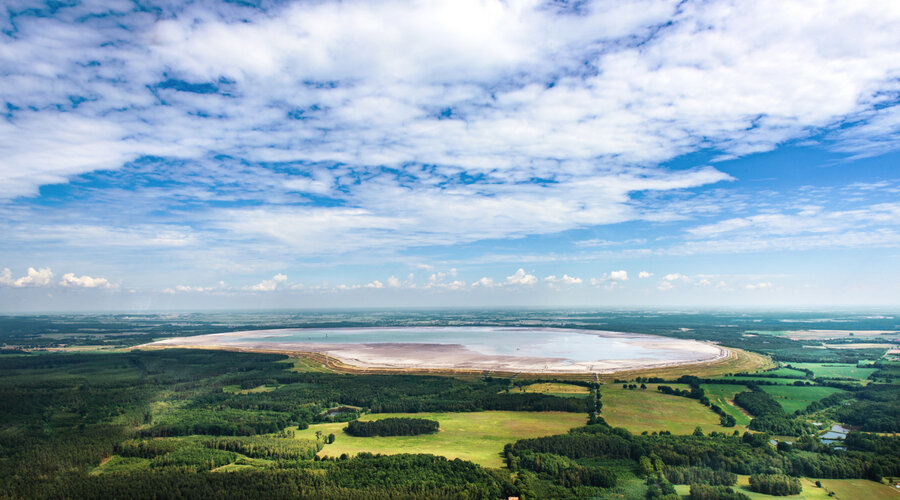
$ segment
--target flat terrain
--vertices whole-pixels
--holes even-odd
[[[537,393],[551,395],[561,397],[585,397],[589,395],[590,391],[587,387],[569,384],[555,383],[535,383],[516,389],[509,391],[513,393],[519,392],[530,393]]]
[[[805,408],[813,402],[818,401],[837,392],[845,392],[840,389],[830,387],[816,386],[760,386],[763,391],[773,396],[776,401],[782,406],[786,413],[791,413]]]
[[[821,479],[822,488],[815,487],[815,479],[801,478],[802,490],[799,495],[783,496],[773,496],[752,492],[749,488],[749,476],[738,476],[738,484],[733,488],[748,496],[752,500],[859,500],[863,499],[870,500],[895,500],[900,498],[900,491],[883,484],[861,479],[846,479],[842,480],[828,479]],[[684,498],[688,497],[690,485],[675,485],[676,492]],[[833,496],[828,495],[833,492]]]
[[[899,336],[900,332],[891,330],[842,330],[811,329],[807,330],[767,330],[753,331],[747,332],[752,334],[782,336],[794,340],[820,340],[843,339],[849,339],[862,337],[866,338],[885,337],[889,338]]]
[[[637,369],[653,369],[712,362],[728,358],[728,350],[711,343],[653,335],[594,330],[581,330],[558,328],[426,327],[400,328],[310,329],[283,329],[234,332],[171,338],[139,346],[143,348],[183,347],[188,348],[217,348],[264,352],[316,353],[344,364],[356,368],[405,371],[430,370],[493,371],[515,373],[572,374],[613,373]]]
[[[876,368],[871,368],[865,367],[859,368],[854,364],[822,363],[793,363],[792,366],[811,370],[817,378],[854,378],[863,380],[876,371]]]
[[[503,462],[500,455],[505,444],[521,439],[565,433],[571,428],[586,425],[587,415],[576,413],[550,412],[522,412],[489,411],[485,412],[451,413],[371,414],[363,416],[360,420],[376,420],[381,418],[400,417],[422,418],[436,420],[440,423],[440,430],[437,434],[413,436],[375,437],[355,437],[342,432],[347,423],[316,424],[295,433],[297,438],[316,440],[316,431],[321,431],[326,436],[332,432],[337,436],[335,442],[324,446],[318,455],[337,457],[345,453],[351,456],[361,452],[369,452],[378,454],[427,453],[453,458],[465,459],[487,467],[503,467]]]
[[[648,389],[623,389],[621,385],[606,385],[601,387],[602,403],[601,415],[612,427],[623,427],[634,433],[661,431],[666,430],[676,434],[691,434],[697,426],[702,427],[704,432],[717,431],[730,432],[734,428],[725,428],[719,425],[719,416],[696,400],[678,396],[662,394],[656,390],[658,384],[647,384]],[[686,388],[675,384],[664,384],[679,388]]]

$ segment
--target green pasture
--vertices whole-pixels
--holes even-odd
[[[764,382],[783,385],[790,385],[797,381],[797,379],[770,377],[763,377],[748,375],[750,376],[740,376],[730,375],[728,376],[720,377],[721,379],[742,381],[745,382]]]
[[[392,414],[371,414],[363,416],[360,420],[376,420],[380,418],[399,417],[423,418],[439,421],[440,429],[437,434],[410,436],[372,437],[354,437],[343,432],[346,423],[331,423],[310,425],[308,429],[296,431],[296,438],[317,440],[316,432],[322,432],[324,436],[334,433],[336,438],[334,443],[325,445],[318,455],[338,457],[343,454],[351,456],[363,451],[378,454],[424,453],[468,460],[487,467],[503,467],[501,453],[505,444],[521,439],[566,433],[569,429],[587,424],[587,415],[578,413],[552,412],[525,412],[488,411],[484,412]]]
[[[732,403],[735,394],[748,390],[747,386],[731,384],[703,384],[701,385],[710,401],[723,409],[728,414],[734,417],[736,421],[736,429],[740,430],[744,430],[751,420],[748,416]]]
[[[835,393],[844,391],[836,388],[820,386],[761,386],[760,388],[765,392],[771,395],[782,407],[789,414],[799,410],[805,409],[811,403],[822,399]]]
[[[805,377],[806,373],[802,371],[791,368],[781,367],[776,369],[767,371],[764,373],[767,375],[775,375],[791,377]]]
[[[722,427],[718,416],[698,401],[693,399],[660,393],[656,389],[659,384],[647,384],[648,389],[623,389],[621,385],[607,385],[601,387],[602,403],[601,416],[612,426],[625,428],[634,433],[661,431],[666,430],[676,434],[690,434],[697,426],[701,426],[705,432],[716,431],[729,431],[733,429]],[[674,384],[677,388],[682,388],[679,384]]]
[[[811,370],[817,378],[853,378],[861,380],[867,379],[877,369],[867,367],[859,368],[854,364],[822,363],[792,363],[792,366]]]
[[[502,392],[517,393],[536,393],[561,397],[568,397],[581,398],[586,397],[590,394],[590,390],[586,387],[577,385],[561,383],[536,383],[514,388]]]
[[[884,484],[862,479],[821,479],[822,488],[814,486],[817,479],[801,478],[802,490],[800,494],[788,496],[773,496],[754,492],[749,489],[749,476],[738,476],[738,484],[732,488],[748,496],[752,500],[857,500],[861,499],[872,500],[895,500],[900,498],[900,491]],[[689,498],[690,485],[675,485],[676,492],[684,498]],[[828,495],[833,492],[833,496]]]

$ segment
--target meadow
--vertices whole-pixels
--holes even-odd
[[[811,370],[817,378],[852,378],[860,380],[864,380],[877,370],[877,368],[863,367],[859,367],[855,364],[817,363],[792,363],[792,366],[799,368]]]
[[[754,492],[749,489],[749,476],[738,476],[738,484],[733,488],[753,500],[870,500],[895,500],[900,498],[900,491],[887,485],[866,480],[846,479],[821,479],[822,488],[815,486],[815,479],[801,478],[802,491],[799,495],[775,496]],[[684,498],[689,498],[690,485],[675,485],[676,492]]]
[[[294,432],[297,439],[317,439],[316,433],[320,432],[326,436],[334,432],[336,438],[334,443],[324,445],[318,456],[339,457],[344,454],[352,456],[364,451],[376,454],[426,453],[444,456],[450,459],[458,458],[470,461],[486,467],[503,467],[501,453],[505,445],[518,439],[565,433],[572,428],[584,425],[587,420],[584,414],[556,412],[523,412],[488,411],[484,412],[457,413],[367,414],[359,419],[365,421],[391,417],[405,417],[431,419],[439,422],[441,428],[437,434],[410,436],[372,437],[357,437],[346,434],[343,430],[347,423],[327,423],[310,425],[307,429]]]
[[[840,389],[830,387],[818,386],[761,386],[761,389],[772,396],[782,407],[786,413],[792,413],[796,411],[805,409],[808,405],[836,393],[845,392]]]
[[[696,400],[678,396],[662,394],[656,390],[658,384],[647,384],[647,389],[623,389],[621,385],[606,385],[601,387],[603,405],[601,415],[612,427],[623,427],[634,433],[661,431],[668,431],[674,434],[691,434],[698,425],[706,432],[714,431],[730,431],[734,429],[722,427],[718,416]],[[688,386],[676,384],[664,384],[670,387],[684,389]]]
[[[751,419],[746,413],[733,404],[734,394],[748,390],[746,386],[733,384],[702,384],[701,386],[711,401],[720,407],[729,415],[735,418],[736,422],[736,428],[740,430],[745,430]]]

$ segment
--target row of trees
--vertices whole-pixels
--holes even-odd
[[[371,421],[361,421],[357,420],[349,422],[344,431],[351,435],[359,437],[386,436],[407,436],[436,433],[439,429],[439,423],[433,420],[417,418],[387,418]]]

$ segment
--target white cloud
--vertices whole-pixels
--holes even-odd
[[[745,285],[746,290],[757,290],[770,288],[773,286],[771,282],[757,282],[759,283],[754,283]]]
[[[625,281],[629,280],[627,271],[623,270],[619,270],[617,271],[611,271],[609,274],[609,279],[615,281]]]
[[[564,274],[561,278],[554,275],[551,275],[544,278],[544,281],[554,285],[560,285],[558,284],[569,285],[580,284],[584,281],[580,278],[574,277]]]
[[[538,282],[538,278],[534,275],[528,274],[523,270],[525,269],[519,268],[515,273],[511,275],[506,277],[505,284],[515,286],[530,286],[535,284]]]
[[[392,275],[387,279],[387,286],[391,288],[397,288],[401,287],[402,283],[401,282],[396,276]]]
[[[674,286],[671,281],[663,281],[656,287],[661,291],[666,291],[670,290],[674,288]]]
[[[653,273],[651,272],[644,271],[640,271],[638,277],[640,279],[645,279],[649,278],[653,276]]]
[[[25,276],[13,279],[11,271],[5,267],[0,274],[0,284],[15,287],[40,287],[52,285],[52,280],[54,275],[50,268],[44,268],[36,269],[29,266]]]
[[[97,288],[109,288],[113,286],[106,278],[94,278],[86,275],[78,277],[73,273],[67,273],[62,276],[62,280],[59,284],[66,287]]]
[[[488,277],[483,277],[473,283],[472,282],[472,287],[477,287],[490,288],[496,286],[494,280]]]
[[[248,287],[248,290],[253,291],[273,291],[277,289],[280,285],[284,284],[287,280],[287,276],[281,273],[275,275],[272,279],[268,280],[264,280],[257,284],[252,286]]]
[[[672,273],[664,275],[663,280],[667,282],[679,281],[688,281],[689,277],[685,275],[678,273]]]

